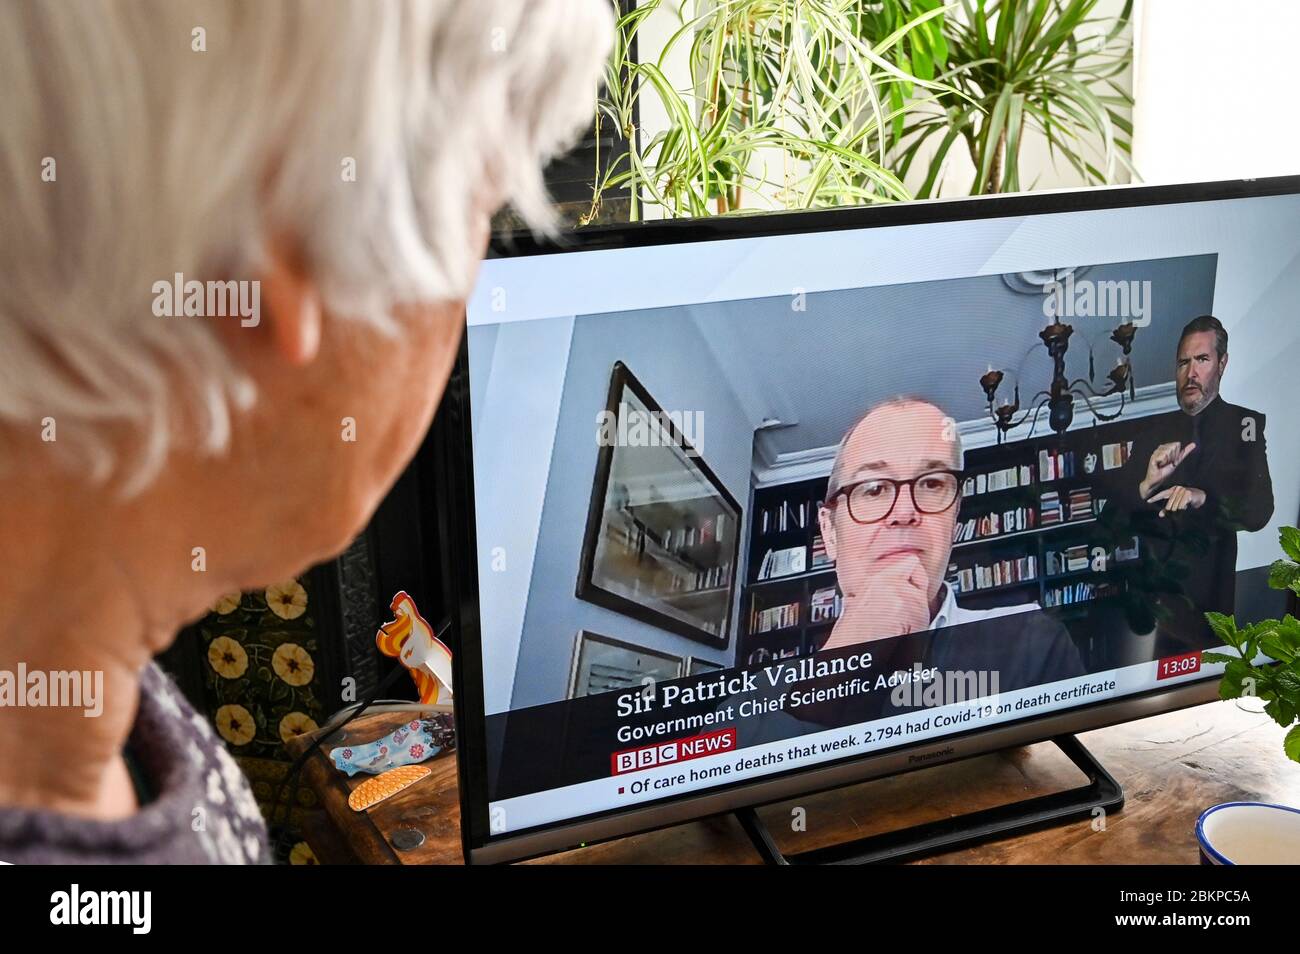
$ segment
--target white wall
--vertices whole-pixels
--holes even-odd
[[[1135,164],[1146,183],[1198,181],[1300,173],[1300,123],[1294,101],[1295,54],[1291,45],[1300,31],[1300,4],[1294,0],[1250,0],[1226,5],[1219,0],[1139,0],[1136,71]]]

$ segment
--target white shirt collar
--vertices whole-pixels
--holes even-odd
[[[958,626],[975,621],[990,619],[1040,609],[1037,601],[1026,603],[979,609],[964,608],[958,605],[953,588],[945,581],[942,585],[944,589],[944,597],[939,608],[930,623],[929,630],[934,630],[946,627]]]
[[[944,597],[938,610],[931,621],[928,628],[933,630],[945,627],[952,624],[959,611],[952,588],[946,581],[941,584],[944,591]]]

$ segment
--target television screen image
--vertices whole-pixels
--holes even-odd
[[[1120,189],[1086,205],[1076,197],[923,204],[890,220],[872,212],[767,218],[705,234],[664,228],[653,242],[513,250],[485,262],[468,314],[465,388],[468,526],[478,559],[457,583],[472,608],[460,618],[465,687],[457,696],[482,739],[482,760],[463,760],[467,852],[478,860],[516,857],[974,752],[1000,728],[1002,743],[1032,741],[1125,719],[1138,699],[1152,711],[1211,699],[1221,667],[1200,660],[1217,643],[1205,614],[1234,614],[1239,623],[1285,613],[1282,596],[1266,585],[1279,531],[1300,514],[1300,439],[1288,425],[1288,369],[1300,361],[1300,198],[1293,193],[1220,197]]]

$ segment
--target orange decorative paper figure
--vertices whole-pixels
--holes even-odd
[[[433,630],[419,612],[412,598],[404,591],[398,591],[389,606],[395,617],[380,627],[376,637],[377,647],[386,655],[398,658],[408,669],[419,691],[422,704],[449,703],[452,697],[451,651],[436,636]]]

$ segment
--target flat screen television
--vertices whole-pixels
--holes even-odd
[[[513,860],[1215,700],[1222,666],[1203,663],[1200,652],[1219,645],[1204,614],[1231,613],[1241,622],[1285,613],[1286,601],[1266,584],[1282,527],[1300,515],[1300,437],[1293,423],[1300,331],[1300,178],[1117,188],[591,228],[549,244],[523,235],[497,236],[468,305],[466,341],[429,443],[437,463],[442,584],[453,609],[464,850],[470,862]]]

